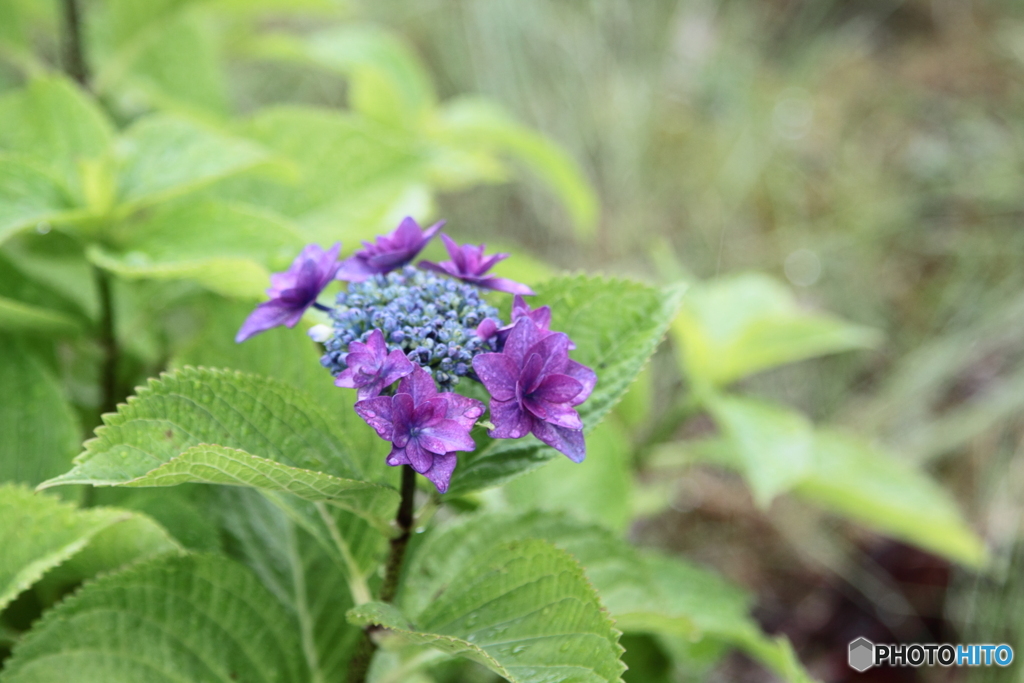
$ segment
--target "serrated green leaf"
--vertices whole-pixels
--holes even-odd
[[[194,280],[213,291],[224,295],[257,298],[261,297],[269,281],[268,264],[292,259],[303,245],[303,239],[297,230],[284,219],[251,207],[204,201],[169,206],[125,225],[111,238],[117,242],[117,252],[94,245],[87,253],[92,262],[123,277],[168,280],[183,279]]]
[[[0,98],[0,148],[25,154],[54,171],[65,185],[77,193],[81,190],[79,179],[80,162],[106,156],[112,148],[114,133],[112,126],[95,102],[70,80],[59,76],[48,76],[32,80],[25,88]]]
[[[140,681],[259,681],[265,683],[305,683],[308,679],[296,634],[298,628],[289,614],[246,568],[223,557],[194,555],[154,559],[87,584],[76,594],[51,611],[18,643],[0,678],[3,683],[17,683],[66,680],[70,670],[80,683],[136,683]]]
[[[81,433],[77,417],[65,397],[58,381],[25,341],[0,333],[0,385],[9,399],[0,401],[0,481],[15,481],[33,485],[66,469],[79,446]]]
[[[146,518],[127,511],[108,508],[79,509],[52,496],[35,494],[28,488],[11,484],[0,484],[0,546],[5,550],[0,556],[0,611],[22,592],[37,582],[48,572],[77,555],[85,556],[62,575],[83,578],[153,553],[171,550],[174,546],[158,526]]]
[[[436,127],[432,132],[438,142],[460,149],[477,151],[484,149],[507,155],[520,162],[552,188],[567,209],[578,232],[583,235],[592,235],[598,218],[599,204],[595,191],[579,166],[564,150],[540,134],[514,121],[508,114],[492,103],[476,98],[463,98],[446,103],[439,115]]]
[[[578,408],[587,430],[593,429],[621,397],[642,369],[662,339],[681,302],[685,287],[679,284],[659,289],[631,281],[582,276],[567,276],[553,279],[536,287],[537,296],[530,301],[532,306],[550,305],[552,312],[551,329],[566,332],[578,347],[570,354],[574,359],[592,368],[598,375],[597,387],[587,401]],[[455,495],[500,484],[537,467],[557,453],[530,437],[519,440],[490,440],[483,433],[474,432],[478,450],[460,457],[448,495]]]
[[[472,557],[432,599],[426,607],[408,617],[391,605],[373,602],[351,609],[348,618],[358,625],[376,624],[385,627],[406,642],[433,647],[449,654],[473,659],[514,683],[527,683],[556,680],[577,683],[619,680],[624,668],[619,659],[621,652],[616,631],[578,563],[570,555],[542,540],[528,539],[495,545]]]
[[[758,274],[743,274],[695,286],[672,327],[683,369],[692,380],[720,386],[773,367],[817,356],[875,346],[881,339],[877,331],[848,323],[828,315],[801,310],[791,292],[773,279]]]
[[[605,528],[575,520],[568,515],[533,512],[520,515],[488,514],[465,518],[431,533],[412,559],[399,600],[404,612],[411,615],[428,608],[437,592],[453,582],[473,556],[496,544],[532,538],[545,540],[568,552],[582,564],[588,577],[620,628],[639,632],[668,634],[692,640],[703,639],[725,642],[748,652],[791,682],[808,680],[797,661],[795,672],[790,672],[789,645],[784,641],[774,641],[763,634],[748,614],[751,600],[743,591],[708,571],[675,558],[637,550]]]
[[[0,152],[0,244],[19,231],[46,223],[57,222],[74,215],[74,207],[66,191],[56,178],[35,164]]]
[[[185,368],[151,381],[115,413],[104,416],[106,426],[99,428],[71,471],[44,483],[44,487],[68,484],[117,485],[169,485],[191,481],[259,486],[271,491],[287,491],[347,508],[385,530],[398,500],[398,493],[389,486],[368,482],[350,452],[346,436],[334,418],[303,392],[271,379],[229,371]]]
[[[985,545],[964,520],[956,503],[943,489],[921,472],[859,439],[829,430],[819,430],[814,439],[815,466],[811,475],[796,487],[795,494],[827,509],[832,510],[882,532],[940,554],[967,565],[977,567],[983,565],[987,557]]]
[[[158,114],[145,117],[134,124],[118,141],[120,168],[118,191],[119,201],[134,206],[151,204],[189,193],[223,179],[249,170],[268,161],[270,157],[265,150],[250,141],[230,136],[187,119],[168,115]]]
[[[761,507],[766,507],[775,496],[791,488],[805,478],[813,470],[813,427],[809,420],[799,413],[767,402],[736,396],[715,396],[707,400],[710,411],[739,456],[743,471],[753,491],[755,499]]]

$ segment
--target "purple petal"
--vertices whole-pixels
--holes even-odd
[[[465,256],[463,252],[463,248],[455,242],[447,234],[442,234],[441,238],[450,257],[455,271],[464,274],[469,273]]]
[[[543,367],[541,371],[541,378],[550,374],[563,374],[569,360],[568,353],[569,339],[564,333],[552,332],[545,336],[528,350],[528,354],[538,354],[544,361]]]
[[[380,371],[381,381],[384,386],[388,386],[402,378],[412,374],[417,366],[410,361],[402,351],[396,349],[390,352],[385,359]]]
[[[423,475],[433,483],[439,493],[445,493],[448,488],[452,474],[456,467],[457,463],[457,457],[453,454],[447,454],[443,455],[434,455],[432,467]]]
[[[444,454],[453,451],[472,451],[475,447],[475,443],[468,433],[468,429],[454,420],[445,419],[436,424],[422,429],[416,439],[423,448],[433,453]]]
[[[541,420],[563,428],[578,430],[583,429],[583,424],[576,410],[564,403],[552,403],[532,396],[524,399],[523,406],[536,418],[534,422]]]
[[[368,337],[364,346],[377,362],[379,364],[384,360],[388,352],[383,333],[380,329],[374,329]]]
[[[532,394],[533,397],[552,403],[567,403],[576,397],[583,389],[583,384],[575,378],[562,374],[553,374],[546,376],[540,384]]]
[[[508,438],[515,439],[523,437],[531,430],[531,418],[521,407],[518,401],[514,400],[506,401],[491,400],[490,405],[490,420],[496,427],[488,433],[494,438]]]
[[[538,353],[531,353],[527,359],[520,374],[517,385],[517,398],[521,399],[523,395],[531,394],[537,387],[543,379],[542,371],[544,364],[544,360]]]
[[[478,418],[484,413],[485,407],[483,402],[454,393],[448,392],[438,395],[448,403],[445,418],[456,422],[463,426],[467,431],[472,428]]]
[[[584,460],[586,453],[585,441],[582,431],[562,428],[540,420],[533,420],[533,434],[545,444],[563,453],[573,461],[578,463]]]
[[[480,323],[476,329],[476,335],[482,339],[487,340],[497,335],[499,328],[498,322],[490,318],[486,318],[483,322]]]
[[[408,443],[405,447],[405,455],[408,459],[409,463],[418,473],[422,474],[428,471],[433,463],[434,454],[423,448],[418,439],[410,439]]]
[[[389,442],[393,440],[394,432],[393,415],[393,397],[377,397],[370,399],[358,401],[354,406],[355,412],[375,430],[382,439]]]
[[[413,428],[423,429],[430,426],[438,424],[444,420],[448,408],[446,399],[437,396],[421,404],[417,405],[414,411],[412,422]]]
[[[446,275],[459,278],[461,274],[455,265],[448,261],[438,263],[422,260],[417,264],[420,268]]]
[[[393,446],[391,451],[386,459],[386,463],[390,466],[395,466],[411,464],[409,459],[406,453],[406,449]]]
[[[593,370],[586,366],[573,360],[569,360],[563,372],[581,383],[582,387],[581,391],[572,401],[572,405],[578,405],[585,401],[591,394],[595,387],[598,379],[596,374]]]
[[[355,379],[356,375],[355,370],[351,367],[344,370],[335,377],[335,386],[342,388],[356,389]]]
[[[415,366],[412,373],[403,378],[399,384],[398,393],[410,395],[415,404],[423,403],[435,397],[438,393],[432,377],[421,366]]]
[[[506,278],[492,277],[476,279],[474,283],[483,288],[519,295],[535,295],[534,291],[526,285]],[[486,268],[482,270],[486,272]]]
[[[383,390],[385,386],[378,376],[368,376],[363,373],[359,373],[356,382],[363,384],[357,387],[357,400],[363,400],[373,398],[379,396]]]
[[[235,338],[236,343],[240,343],[257,334],[281,325],[294,327],[301,319],[306,307],[296,307],[277,300],[272,300],[261,304],[247,317]]]
[[[516,321],[505,343],[503,353],[509,356],[520,368],[524,363],[528,352],[533,345],[540,341],[542,336],[541,332],[534,322],[526,316]]]
[[[391,397],[393,433],[391,440],[396,446],[405,447],[410,439],[410,434],[414,423],[415,405],[412,397],[408,394],[399,393]]]
[[[503,353],[486,353],[475,356],[472,361],[473,369],[492,397],[497,400],[502,401],[510,400],[515,397],[516,387],[520,372],[519,368],[512,358]]]
[[[339,280],[351,282],[363,282],[381,271],[377,269],[370,267],[362,257],[357,255],[354,255],[342,261],[336,273],[335,278]]]

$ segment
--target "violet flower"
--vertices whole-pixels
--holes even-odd
[[[500,328],[495,319],[487,318],[477,326],[476,333],[481,339],[488,340],[496,337],[499,351],[503,348],[508,336],[518,319],[525,317],[530,318],[538,327],[543,337],[557,332],[550,331],[551,315],[551,310],[549,306],[542,306],[533,310],[520,295],[516,295],[513,301],[510,324]],[[576,348],[574,344],[570,339],[568,349],[572,350]]]
[[[484,258],[485,245],[459,245],[446,235],[442,233],[442,239],[452,260],[439,262],[421,261],[418,265],[423,268],[448,275],[483,288],[519,295],[534,295],[534,291],[527,286],[509,279],[485,275],[496,264],[510,256],[503,252]]]
[[[531,432],[544,443],[563,453],[575,462],[581,462],[585,456],[583,424],[575,408],[589,397],[598,380],[593,370],[568,358],[569,338],[563,333],[546,333],[528,316],[524,315],[517,320],[506,341],[503,352],[477,355],[473,360],[474,370],[491,395],[490,418],[495,427],[489,434],[495,438],[519,438]]]
[[[384,274],[410,263],[444,224],[442,220],[423,231],[413,218],[407,216],[394,231],[385,236],[378,236],[375,243],[363,241],[364,248],[343,261],[337,275],[337,279],[352,282],[361,282],[377,274]]]
[[[281,325],[294,327],[328,284],[333,280],[341,264],[337,260],[341,245],[337,242],[327,252],[315,244],[305,247],[286,272],[271,274],[271,287],[266,290],[271,300],[258,305],[245,321],[236,336],[235,341],[239,343],[257,334]]]
[[[394,350],[389,353],[381,330],[373,329],[365,343],[355,341],[350,344],[344,361],[347,366],[336,378],[335,385],[340,387],[357,389],[357,399],[363,400],[379,396],[384,389],[400,379],[412,373],[415,366],[401,350]]]
[[[412,374],[401,379],[395,396],[384,396],[358,401],[354,409],[383,439],[392,443],[392,449],[386,461],[389,466],[411,465],[415,471],[427,477],[441,494],[446,491],[456,464],[455,451],[469,451],[476,447],[469,433],[475,422],[484,412],[484,405],[479,401],[452,393],[439,393],[430,374],[420,367],[416,367]]]

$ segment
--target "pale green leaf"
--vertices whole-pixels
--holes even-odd
[[[37,582],[48,572],[79,554],[82,558],[61,576],[81,579],[147,555],[174,549],[174,545],[160,528],[147,518],[127,511],[108,508],[79,509],[52,496],[34,493],[28,488],[10,484],[0,484],[0,546],[5,550],[0,556],[0,611],[22,592]]]
[[[455,581],[464,566],[478,554],[496,544],[531,538],[543,539],[568,552],[582,564],[587,576],[621,629],[723,642],[744,650],[790,681],[805,681],[807,676],[798,665],[791,672],[785,652],[792,652],[787,642],[768,639],[749,616],[750,599],[744,592],[713,573],[680,560],[655,553],[639,551],[604,528],[575,520],[568,515],[533,512],[521,515],[489,514],[466,518],[433,532],[418,550],[409,568],[399,603],[408,615],[427,609],[436,593]]]
[[[66,681],[70,670],[78,683],[137,683],[141,681],[196,681],[280,683],[306,683],[309,677],[301,658],[295,621],[247,569],[224,557],[194,555],[155,559],[89,583],[50,612],[18,643],[0,678],[3,683]]]
[[[249,170],[268,161],[268,153],[253,142],[224,134],[184,118],[158,114],[145,117],[134,124],[118,141],[120,168],[118,195],[119,201],[131,205],[151,204],[194,191],[217,181]]]
[[[813,470],[813,428],[809,420],[799,413],[780,406],[754,399],[735,396],[715,396],[708,399],[707,405],[726,438],[732,443],[758,504],[765,508],[775,496],[788,490],[805,478]]]
[[[724,385],[749,375],[777,366],[809,358],[877,345],[880,337],[877,331],[848,323],[828,315],[801,310],[790,291],[774,280],[760,274],[745,274],[701,284],[693,289],[672,328],[677,343],[681,366],[694,382]]]
[[[395,607],[382,603],[369,603],[349,611],[349,618],[358,625],[381,624],[404,642],[428,646],[477,661],[513,683],[527,683],[553,681],[581,683],[619,681],[624,668],[619,659],[622,651],[618,644],[618,635],[593,588],[587,581],[579,564],[567,553],[542,540],[528,539],[494,545],[471,557],[421,610],[406,616]]]
[[[468,151],[490,150],[508,156],[520,162],[549,186],[565,206],[579,233],[585,235],[592,235],[596,226],[599,209],[599,201],[592,186],[577,163],[560,147],[540,134],[513,120],[508,114],[492,103],[475,98],[465,98],[448,102],[442,109],[432,134],[440,145]]]
[[[814,438],[815,466],[811,475],[798,485],[793,493],[816,504],[839,513],[876,530],[971,566],[980,566],[986,561],[987,553],[984,543],[964,520],[959,508],[949,494],[923,473],[911,466],[857,438],[821,429]]]
[[[34,485],[67,469],[82,439],[77,416],[65,397],[61,385],[26,341],[0,333],[0,385],[8,398],[0,402],[0,481],[15,481]]]
[[[16,332],[31,331],[59,335],[76,333],[81,330],[81,322],[65,314],[0,296],[0,330]]]
[[[74,206],[66,191],[55,177],[35,164],[0,152],[0,244],[19,231],[51,222],[58,222],[73,215]]]
[[[94,245],[87,253],[91,261],[121,277],[165,280],[186,279],[196,281],[213,291],[229,296],[260,298],[270,282],[267,266],[273,263],[289,262],[303,247],[302,236],[284,219],[251,207],[203,201],[172,205],[123,225],[112,238],[116,242],[117,252]]]
[[[259,486],[271,491],[288,491],[347,508],[386,529],[398,500],[397,491],[385,485],[368,482],[351,452],[348,440],[338,421],[304,392],[272,379],[230,371],[186,368],[152,380],[114,414],[104,416],[106,426],[100,427],[70,472],[45,482],[44,487],[65,484],[118,485],[169,485],[191,481]]]
[[[640,372],[662,339],[681,302],[685,288],[679,284],[660,289],[630,281],[576,275],[556,278],[536,287],[537,296],[531,299],[531,306],[549,305],[552,310],[551,329],[567,333],[577,347],[570,355],[574,359],[590,367],[598,374],[598,384],[592,395],[578,409],[587,429],[593,429],[621,397]],[[557,454],[531,437],[518,440],[491,440],[478,431],[475,435],[478,449],[460,458],[448,493],[458,494],[503,483],[522,473],[535,468]]]

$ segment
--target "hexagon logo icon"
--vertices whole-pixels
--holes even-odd
[[[851,668],[859,672],[863,672],[872,667],[874,662],[874,644],[862,636],[849,643],[848,662]]]

